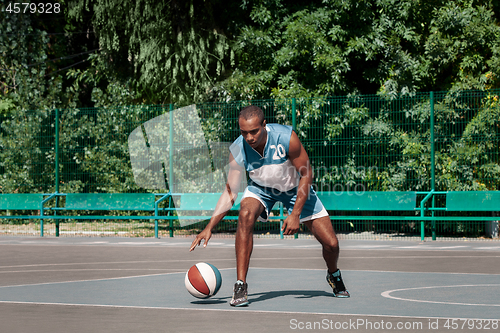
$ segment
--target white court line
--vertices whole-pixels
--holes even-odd
[[[372,270],[354,270],[350,269],[348,270],[342,270],[341,269],[342,273],[349,272],[356,272],[377,273],[381,273],[404,274],[429,274],[462,275],[471,275],[492,276],[500,276],[500,274],[494,273],[469,273],[437,272],[418,272],[398,271],[394,271]],[[301,270],[322,271],[326,271],[326,268],[317,269],[311,268],[282,268],[260,267],[252,267],[249,269],[273,270],[279,269],[280,270]]]
[[[14,304],[37,305],[70,306],[68,307],[96,307],[105,308],[128,309],[168,310],[199,311],[224,312],[232,312],[243,311],[246,313],[269,314],[300,315],[305,315],[309,316],[313,315],[326,316],[347,316],[366,317],[389,318],[420,319],[445,319],[468,320],[489,320],[484,318],[447,317],[412,316],[396,315],[365,314],[359,313],[336,313],[314,312],[289,311],[269,310],[255,310],[238,308],[228,309],[191,308],[175,307],[168,307],[136,306],[118,305],[96,304],[63,303],[43,302],[10,301],[0,301],[0,304]]]
[[[54,282],[49,282],[29,284],[16,285],[0,286],[0,288],[9,288],[31,286],[50,285],[62,283],[66,284],[73,283],[85,282],[104,281],[127,279],[146,277],[158,276],[162,275],[181,274],[185,274],[185,270],[179,270],[178,272],[164,273],[153,274],[130,276],[109,278],[105,278],[82,280],[74,280]],[[287,268],[279,268],[277,269],[293,270],[318,270],[324,271],[324,269],[309,269],[303,268],[305,269]],[[252,267],[252,269],[275,269],[277,268],[270,268]],[[234,270],[234,268],[227,268],[223,269],[219,269],[219,271],[230,270]],[[361,271],[361,270],[357,272],[375,272],[373,271]],[[408,273],[406,272],[390,272],[393,273]],[[383,272],[388,273],[383,271],[374,271],[377,272]]]
[[[79,262],[71,263],[60,263],[38,264],[15,265],[7,266],[0,266],[0,269],[7,268],[33,267],[54,266],[61,266],[84,265],[100,265],[121,264],[156,263],[182,262],[189,261],[194,261],[190,259],[171,259],[173,260],[143,261],[128,261],[106,262],[97,262],[77,263]],[[215,260],[235,260],[233,259],[212,259]]]
[[[128,241],[118,242],[101,241],[74,243],[63,243],[51,241],[39,241],[35,240],[31,241],[15,241],[9,240],[7,241],[0,241],[0,246],[5,245],[10,246],[15,245],[20,246],[24,245],[43,246],[93,246],[97,245],[110,246],[127,246],[131,245],[134,247],[177,247],[184,246],[189,247],[192,242],[176,242],[172,243],[166,242],[132,242]],[[414,250],[437,251],[475,250],[482,251],[496,251],[500,250],[500,246],[482,247],[472,247],[472,245],[442,246],[436,246],[432,244],[426,245],[421,244],[410,246],[384,245],[349,245],[341,246],[341,249],[348,250],[387,250],[391,251],[396,250]],[[267,248],[299,248],[305,250],[316,250],[319,245],[296,245],[288,243],[272,244],[254,244],[254,247]],[[215,247],[233,247],[235,243],[223,243],[219,242],[215,243],[211,243]]]
[[[420,245],[416,245],[412,246],[397,246],[390,248],[393,249],[436,249],[436,248],[432,246]]]
[[[140,268],[120,269],[104,269],[106,268],[98,269],[94,269],[88,268],[90,269],[65,269],[43,270],[32,270],[10,271],[0,271],[0,274],[13,273],[25,273],[46,272],[72,272],[93,271],[162,271],[177,270],[179,269],[169,268],[147,269]]]
[[[137,244],[141,245],[148,244],[158,244],[162,242],[141,242],[127,241],[123,241],[121,242],[116,242],[116,244],[130,244],[134,245]]]
[[[183,262],[188,262],[197,261],[192,259],[171,259],[169,260],[161,260],[153,261],[149,260],[133,261],[128,261],[106,262],[62,263],[32,264],[18,265],[0,266],[0,273],[1,269],[8,268],[34,267],[57,266],[91,265],[107,265],[130,264],[166,263]],[[387,256],[383,257],[353,256],[346,256],[341,258],[346,260],[353,259],[441,259],[446,258],[450,259],[457,258],[476,258],[480,259],[487,258],[500,258],[500,255],[490,255],[486,256],[482,255],[468,255],[454,256],[452,255],[446,256],[440,255],[442,256]],[[265,258],[256,257],[252,257],[251,261],[258,260],[295,260],[304,259],[308,260],[315,259],[322,259],[320,255],[313,257],[269,257]],[[234,261],[236,258],[212,258],[208,261]]]
[[[170,260],[146,261],[127,261],[109,262],[105,262],[69,263],[59,263],[37,264],[16,265],[4,266],[0,266],[0,272],[2,272],[1,269],[8,268],[33,267],[56,266],[63,266],[86,265],[101,265],[124,264],[135,264],[160,263],[189,262],[193,262],[197,259],[172,259]],[[322,259],[320,255],[316,257],[261,257],[253,257],[251,261],[258,260],[292,260],[305,259],[309,260],[314,259]],[[235,258],[212,258],[207,261],[235,261]]]
[[[386,248],[393,247],[393,245],[353,245],[349,246],[345,246],[342,248],[347,249],[352,249],[350,248],[357,249],[371,249],[382,248]]]
[[[449,302],[439,301],[417,300],[413,299],[396,297],[389,294],[400,291],[417,290],[430,289],[447,288],[470,287],[485,287],[500,286],[500,284],[484,284],[480,285],[459,285],[437,286],[422,287],[410,288],[398,289],[381,292],[381,296],[386,298],[404,301],[423,303],[443,304],[450,305],[480,306],[500,307],[500,304],[485,304],[471,303]]]
[[[470,255],[466,256],[464,255],[456,256],[450,255],[446,256],[442,255],[440,256],[398,256],[376,257],[356,257],[346,256],[341,258],[344,259],[406,259],[404,258],[413,259],[439,259],[446,258],[450,259],[457,258],[476,258],[480,259],[485,258],[499,258],[500,256],[500,255],[490,255],[486,256],[482,255],[476,255],[474,256]]]
[[[0,289],[7,288],[11,288],[31,286],[40,286],[44,285],[65,284],[76,283],[87,282],[106,281],[117,280],[137,278],[150,277],[167,275],[178,274],[184,274],[187,272],[183,271],[172,272],[168,273],[163,273],[151,274],[131,276],[120,277],[106,278],[95,279],[81,280],[75,280],[50,282],[40,283],[28,284],[16,285],[0,286]],[[219,269],[219,271],[227,270],[229,269]]]
[[[448,249],[463,248],[468,248],[471,246],[443,246],[435,247],[433,246],[434,249]]]
[[[8,301],[0,301],[0,304],[15,304],[38,305],[72,306],[93,307],[124,309],[140,309],[173,310],[204,311],[226,312],[233,311],[243,311],[251,313],[257,313],[296,314],[309,315],[348,316],[361,316],[383,318],[434,319],[457,319],[484,320],[484,318],[442,317],[391,315],[368,314],[354,313],[356,314],[346,313],[331,313],[311,312],[289,311],[234,309],[207,309],[193,308],[171,307],[135,306],[100,304],[59,303],[51,302]],[[83,282],[106,281],[127,279],[178,274],[185,274],[185,272],[177,272],[132,276],[111,278],[87,280],[79,280],[30,284],[6,286],[0,286],[0,289],[5,288],[10,288],[30,286],[53,285],[63,283],[76,283]],[[350,270],[348,271],[365,272],[400,273],[409,273],[407,272],[369,271],[363,270]],[[325,269],[312,269],[278,268],[288,270],[309,270],[322,271]],[[466,273],[436,273],[439,274],[464,274],[487,275],[489,274]],[[276,269],[274,268],[263,268],[255,267],[251,269]],[[398,290],[391,290],[383,293],[390,293]],[[220,271],[232,269],[231,267],[226,269],[219,269]],[[421,288],[407,288],[410,289],[423,289]],[[425,274],[428,272],[423,272],[419,274]],[[394,297],[389,295],[389,299]],[[427,289],[432,287],[423,287]],[[397,289],[400,290],[408,290],[406,289]],[[434,288],[441,288],[441,286]],[[482,285],[489,286],[491,285]]]
[[[143,275],[131,276],[122,277],[106,278],[95,279],[66,281],[50,282],[39,283],[29,284],[16,285],[0,286],[0,289],[7,288],[12,288],[32,286],[40,286],[47,285],[62,284],[77,283],[86,282],[105,281],[125,279],[134,278],[150,277],[157,276],[174,274],[185,273],[183,272],[174,272],[170,273],[163,273]]]
[[[86,244],[84,245],[91,244],[109,244],[109,242],[107,241],[97,241],[93,242],[83,242],[78,244]]]

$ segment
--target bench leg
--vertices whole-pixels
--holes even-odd
[[[421,221],[421,241],[424,241],[425,237],[425,225],[424,221]]]

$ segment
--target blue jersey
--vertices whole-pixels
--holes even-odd
[[[245,141],[241,134],[229,148],[236,162],[248,171],[250,179],[256,184],[260,186],[273,188],[281,192],[286,192],[298,186],[300,178],[296,168],[292,164],[289,158],[289,147],[292,131],[291,126],[275,124],[266,124],[267,136],[267,140],[262,156]]]

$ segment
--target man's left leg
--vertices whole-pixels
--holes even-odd
[[[323,257],[327,266],[328,270],[333,273],[338,269],[337,265],[339,254],[339,247],[338,240],[329,217],[330,216],[325,216],[317,219],[304,222],[315,237],[319,241],[322,246],[323,250]]]
[[[323,256],[328,269],[327,276],[327,281],[333,287],[334,296],[339,297],[350,297],[349,293],[346,289],[341,276],[337,265],[340,251],[337,237],[334,230],[329,216],[325,216],[316,219],[304,222],[322,246]]]

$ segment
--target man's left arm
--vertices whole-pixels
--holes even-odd
[[[312,184],[313,174],[309,158],[296,133],[292,131],[289,148],[289,157],[292,164],[297,170],[301,177],[299,182],[295,204],[291,214],[284,221],[282,229],[286,235],[296,234],[300,227],[300,215],[309,195],[310,189]]]

